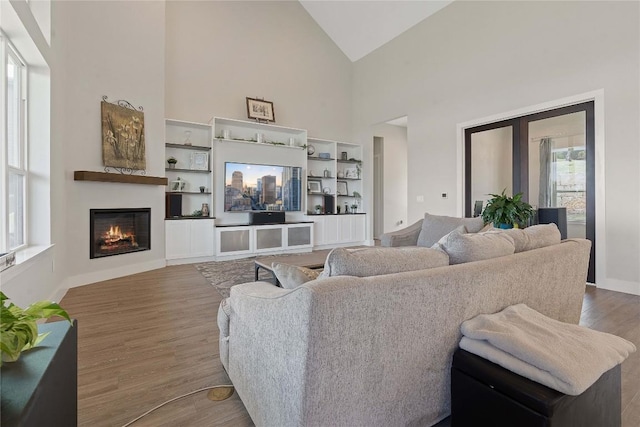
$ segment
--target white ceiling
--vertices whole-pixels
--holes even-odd
[[[429,0],[407,1],[388,0],[384,1],[355,0],[298,0],[311,16],[352,62],[365,56],[452,2],[454,0],[444,1]]]

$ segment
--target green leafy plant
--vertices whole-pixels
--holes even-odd
[[[172,156],[167,159],[167,162],[170,164],[175,164],[177,163],[177,159],[176,158]]]
[[[24,309],[17,306],[12,303],[8,303],[9,298],[4,293],[0,291],[0,352],[2,357],[0,361],[11,362],[18,360],[21,352],[28,350],[38,345],[49,333],[39,334],[36,321],[42,319],[48,319],[55,316],[61,317],[72,323],[68,313],[57,304],[50,301],[40,301],[35,303]]]
[[[495,227],[505,227],[500,224],[505,224],[506,226],[523,225],[533,215],[534,211],[531,205],[522,200],[522,193],[518,193],[512,197],[508,197],[505,193],[506,189],[504,189],[501,194],[489,194],[493,197],[488,201],[487,205],[482,213],[482,217],[485,223],[493,223]]]

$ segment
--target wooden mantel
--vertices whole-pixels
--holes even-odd
[[[125,183],[151,185],[168,185],[168,179],[165,177],[160,177],[137,175],[128,175],[117,173],[113,173],[90,171],[74,171],[74,181],[91,181],[104,182]]]

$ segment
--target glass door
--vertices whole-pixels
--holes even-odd
[[[485,205],[490,193],[499,193],[505,188],[508,195],[523,192],[523,199],[536,208],[567,208],[567,238],[580,237],[589,239],[592,243],[587,282],[595,283],[595,145],[594,102],[587,102],[465,129],[465,216],[471,217],[481,201]]]
[[[587,184],[586,113],[582,111],[574,113],[535,121],[528,122],[529,144],[529,199],[533,205],[542,208],[566,208],[567,218],[567,238],[586,238],[587,196]]]

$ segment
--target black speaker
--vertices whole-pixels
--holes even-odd
[[[555,223],[558,227],[561,234],[562,239],[567,239],[567,216],[566,207],[550,207],[548,208],[538,208],[538,224],[544,224]]]
[[[333,214],[335,209],[335,197],[332,195],[323,195],[323,199],[324,211],[325,214]]]
[[[285,224],[285,212],[281,211],[266,211],[262,212],[250,212],[250,224],[253,225],[278,224]]]
[[[166,202],[165,217],[167,218],[178,217],[182,216],[182,194],[170,193],[166,193]]]

